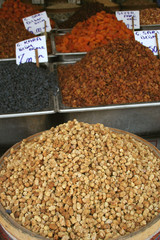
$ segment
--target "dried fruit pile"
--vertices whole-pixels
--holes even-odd
[[[11,149],[10,156],[5,157],[0,173],[0,201],[4,208],[11,211],[10,216],[26,228],[43,236],[56,240],[96,240],[110,239],[136,231],[147,224],[159,213],[160,207],[159,189],[160,185],[160,158],[146,145],[128,134],[123,134],[115,132],[100,124],[90,124],[74,121],[62,124],[45,132],[29,141],[23,140],[19,149]]]
[[[36,8],[33,7],[33,5],[24,3],[19,0],[6,0],[3,4],[1,9],[0,10],[0,18],[9,19],[15,22],[23,24],[22,18],[35,14],[39,12]]]
[[[0,105],[0,114],[15,113],[35,112],[38,111],[53,110],[53,103],[52,106],[50,100],[50,95],[52,95],[56,89],[56,83],[55,76],[47,70],[43,68],[37,68],[35,63],[28,63],[17,65],[11,62],[7,63],[3,62],[5,63],[0,63],[0,100],[1,98]]]
[[[0,35],[0,58],[11,58],[15,57],[15,44],[26,39],[33,38],[34,36],[34,35],[27,31],[24,27],[24,26],[18,23],[16,23],[10,20],[4,19],[0,19],[0,30],[1,28]]]
[[[160,8],[147,8],[149,9],[144,9],[140,11],[140,24],[143,25],[149,25],[160,24]]]
[[[4,19],[0,19],[0,30],[1,28],[0,35],[0,58],[15,58],[15,44],[19,42],[30,38],[34,38],[35,36],[35,35],[27,31],[24,27],[24,26],[18,23],[14,22],[10,20]],[[49,37],[47,40],[47,50],[49,54],[50,54],[52,50],[51,47],[51,42]]]
[[[23,18],[24,18],[37,13],[40,11],[31,4],[27,4],[23,2],[20,1],[22,0],[7,0],[3,3],[2,8],[0,8],[0,18],[7,19],[9,19],[15,22],[19,23],[23,25],[22,17]],[[54,26],[54,22],[52,19],[52,27]]]
[[[104,11],[107,13],[114,13],[110,10],[111,9],[103,6],[105,5],[98,2],[85,2],[76,12],[65,21],[60,23],[58,23],[58,27],[61,28],[72,28],[79,22],[85,21],[86,20],[97,13],[97,12]]]
[[[19,0],[6,0],[0,9],[0,30],[1,28],[0,35],[0,58],[14,58],[15,56],[15,44],[19,42],[29,38],[33,38],[35,35],[32,34],[26,30],[23,23],[22,18],[35,14],[40,12],[35,8],[34,9],[33,5],[24,3]],[[50,39],[48,37],[47,42],[47,47],[49,55],[52,52]],[[51,26],[54,27],[54,23],[55,24],[53,20],[50,20]]]
[[[125,40],[117,39],[119,40],[110,41],[107,45],[94,49],[90,52],[78,62],[73,65],[63,65],[58,67],[59,80],[64,104],[71,107],[79,107],[103,105],[145,102],[160,101],[160,60],[146,47],[134,40]]]
[[[126,0],[128,1],[123,1],[124,2],[121,1],[119,2],[122,2],[122,8],[124,5],[124,7],[128,6],[126,7],[134,6],[132,7],[138,6],[136,7],[142,8],[143,7],[144,9],[145,5],[147,8],[147,6],[153,4],[151,2],[153,1],[147,0]]]
[[[108,14],[104,11],[100,11],[102,12],[99,12],[95,15],[89,18],[85,21],[77,23],[70,33],[68,33],[64,35],[56,36],[55,38],[56,46],[56,50],[59,52],[87,52],[99,46],[101,46],[107,44],[110,40],[118,38],[125,39],[133,39],[134,36],[132,31],[126,27],[126,26],[122,21],[118,21],[114,14]]]

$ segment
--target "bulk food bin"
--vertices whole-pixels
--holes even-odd
[[[90,123],[96,123],[98,119],[98,121],[106,126],[120,128],[126,131],[129,131],[136,134],[140,136],[159,136],[160,132],[160,103],[146,103],[142,104],[130,104],[110,106],[85,108],[73,108],[67,109],[63,107],[60,107],[59,110],[60,113],[65,113],[64,118],[65,116],[65,121],[71,120],[76,118],[80,121],[86,121]]]
[[[156,6],[152,8],[145,8],[140,10],[140,21],[141,29],[144,30],[156,30],[160,29],[160,21],[159,17],[160,9],[159,10],[158,6]]]
[[[5,231],[7,232],[9,236],[16,240],[23,240],[21,239],[28,240],[36,240],[40,239],[43,240],[48,239],[30,231],[25,228],[18,223],[5,211],[4,207],[0,204],[0,223]],[[137,231],[131,233],[125,236],[120,237],[116,238],[112,238],[112,240],[149,240],[156,234],[160,231],[160,214],[153,218],[146,226],[142,227]],[[112,133],[116,133],[121,134],[125,136],[128,135],[137,141],[141,143],[146,146],[148,146],[150,151],[151,151],[158,157],[160,157],[160,153],[159,150],[145,140],[133,134],[117,129],[111,128],[109,129]],[[3,160],[5,163],[5,157],[9,156],[11,154],[10,151],[12,149],[10,149],[1,157],[0,162],[1,166],[3,164]],[[34,135],[27,138],[26,141],[28,142],[30,141],[41,134],[42,133],[38,133]],[[13,149],[17,149],[20,147],[20,143],[16,143],[12,148]],[[97,238],[93,238],[94,240]]]
[[[10,147],[17,142],[21,141],[22,139],[27,137],[38,132],[46,130],[53,126],[57,126],[59,124],[64,122],[63,115],[63,114],[60,115],[51,111],[53,112],[47,113],[48,112],[40,114],[38,113],[27,115],[27,114],[23,116],[18,117],[17,118],[16,113],[14,117],[8,117],[0,118],[0,154],[1,154]]]
[[[23,110],[21,106],[21,113],[20,110],[17,112],[8,112],[1,109],[0,114],[0,154],[17,142],[21,141],[22,139],[38,132],[43,131],[48,129],[52,126],[55,126],[60,123],[63,122],[63,115],[62,113],[61,117],[57,114],[56,113],[54,109],[55,100],[55,96],[57,93],[57,87],[55,83],[55,76],[53,76],[52,90],[50,89],[48,93],[48,100],[49,98],[48,105],[44,108],[39,108],[40,106],[39,107],[34,109],[34,105],[31,111],[29,107],[28,109],[30,110]],[[54,57],[50,56],[49,55],[48,62],[49,63],[41,63],[40,66],[40,70],[43,71],[43,67],[47,74],[46,70],[51,62],[54,61]],[[0,63],[5,65],[12,64],[16,66],[16,60],[14,59],[2,59],[1,58]],[[37,109],[42,109],[40,110],[35,110]],[[49,69],[48,72],[49,74]]]
[[[158,24],[154,24],[156,25],[142,25],[140,26],[140,30],[159,30],[160,29],[160,25]]]
[[[65,35],[65,32],[69,32],[69,30],[65,29],[67,30],[63,30],[63,32],[60,32],[60,30],[56,32],[52,32],[51,34],[51,38],[52,54],[55,55],[57,57],[58,61],[62,62],[63,60],[63,62],[67,61],[71,62],[70,61],[78,60],[77,61],[81,59],[81,58],[87,54],[87,52],[80,52],[64,53],[58,52],[56,49],[55,37],[57,36],[61,36]]]
[[[102,106],[85,107],[81,107],[75,108],[64,105],[60,87],[59,86],[59,91],[56,97],[57,102],[55,105],[57,109],[54,111],[64,114],[65,122],[69,120],[76,119],[79,121],[84,121],[90,123],[90,124],[99,122],[106,126],[120,129],[131,132],[140,136],[159,136],[160,132],[160,102],[141,103],[123,104],[118,104]],[[52,64],[53,71],[55,71],[58,79],[57,68],[60,65],[74,64],[77,60],[76,58],[75,61],[57,62]]]

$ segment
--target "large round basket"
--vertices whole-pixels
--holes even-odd
[[[9,215],[1,204],[0,205],[0,223],[3,228],[9,236],[15,240],[37,240],[41,239],[42,240],[46,240],[48,239],[30,231],[18,223],[12,218]],[[116,238],[113,239],[115,240],[147,240],[151,239],[154,235],[160,232],[160,214],[159,214],[149,223],[145,226],[136,231],[124,236]],[[143,139],[131,133],[125,131],[112,128],[108,128],[112,131],[123,134],[129,134],[130,136],[146,145],[154,152],[157,157],[160,157],[160,151],[150,143]],[[0,159],[0,165],[2,165],[4,160],[4,157],[8,156],[10,153],[10,149],[8,149],[5,153]],[[29,137],[25,140],[29,141],[38,136],[43,132],[40,132]],[[16,149],[19,148],[21,142],[15,144],[12,148]]]

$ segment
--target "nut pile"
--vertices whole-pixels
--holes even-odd
[[[149,25],[160,24],[160,8],[147,8],[149,9],[144,9],[140,11],[140,24],[143,25]]]
[[[113,104],[135,103],[140,102],[145,102],[160,101],[160,62],[150,49],[146,47],[134,40],[126,40],[118,39],[111,41],[106,45],[88,52],[87,55],[73,65],[65,65],[59,66],[58,71],[60,85],[64,104],[71,107],[78,107],[93,106]]]
[[[160,189],[160,158],[145,144],[137,140],[129,134],[124,134],[113,131],[101,124],[91,124],[80,122],[73,120],[51,129],[32,139],[22,141],[19,149],[11,148],[9,156],[5,157],[0,173],[0,201],[4,208],[11,211],[11,217],[26,228],[43,236],[49,238],[56,240],[67,240],[71,239],[76,240],[105,240],[132,232],[142,227],[152,220],[159,213],[160,203],[159,191]]]

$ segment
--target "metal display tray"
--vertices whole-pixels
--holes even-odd
[[[90,123],[101,123],[109,127],[118,128],[123,130],[128,131],[141,136],[156,136],[160,134],[160,102],[137,103],[127,104],[108,105],[104,106],[100,106],[86,107],[76,108],[65,106],[62,102],[62,96],[61,91],[59,86],[59,92],[57,95],[57,102],[56,107],[57,107],[56,111],[60,113],[65,113],[65,121],[71,120],[76,118],[78,121],[82,121]],[[55,72],[58,65],[74,64],[76,61],[70,62],[63,62],[53,63],[55,67],[54,66]]]
[[[21,117],[36,116],[52,114],[56,112],[55,109],[55,105],[57,101],[56,100],[56,96],[59,90],[56,83],[54,90],[48,92],[49,100],[49,104],[46,108],[39,111],[34,111],[11,113],[5,113],[1,114],[0,112],[0,119],[13,118]],[[52,64],[48,62],[49,63],[40,63],[40,65],[42,65],[46,67],[51,72],[53,72],[52,65]],[[55,76],[55,80],[57,83],[57,76]],[[5,63],[10,61],[6,59]]]
[[[0,154],[2,153],[14,144],[29,136],[42,131],[47,130],[58,125],[64,123],[63,114],[53,113],[55,114],[49,114],[30,116],[26,116],[7,118],[0,119]]]
[[[61,62],[65,61],[63,62],[70,61],[79,60],[84,56],[88,53],[86,52],[77,52],[67,53],[63,53],[57,52],[56,47],[55,40],[55,36],[60,36],[65,35],[64,31],[63,33],[53,33],[52,31],[51,37],[51,41],[52,51],[53,55],[58,56],[60,62]]]
[[[10,61],[16,62],[16,58],[3,58],[5,59],[0,58],[0,62],[12,62]]]
[[[55,33],[64,33],[64,34],[68,32],[71,32],[72,28],[58,28],[58,27],[55,29],[53,29],[54,34]]]
[[[53,110],[46,110],[42,111],[39,111],[35,112],[37,111],[33,112],[35,111],[31,112],[17,113],[10,113],[4,114],[0,114],[0,119],[11,118],[21,117],[32,116],[37,116],[51,114],[55,113],[55,111]]]
[[[55,99],[54,101],[55,96],[54,95],[50,97],[50,101],[49,105],[50,105],[47,109],[39,111],[32,111],[31,113],[31,111],[19,113],[8,113],[0,114],[0,119],[13,118],[22,117],[31,116],[35,116],[46,115],[55,113],[54,106]]]
[[[153,24],[149,25],[140,25],[140,29],[136,29],[137,31],[140,30],[160,30],[160,24]],[[71,32],[72,28],[69,28],[63,29],[58,28],[53,30],[54,34],[65,34],[69,32]]]

